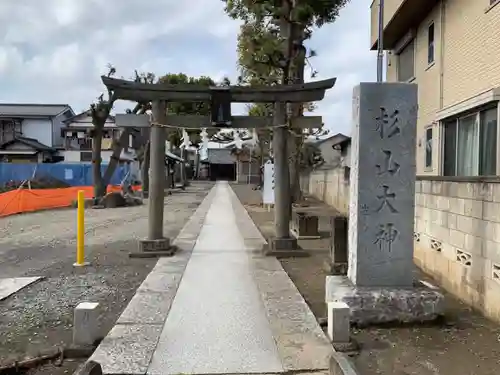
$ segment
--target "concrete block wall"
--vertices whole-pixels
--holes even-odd
[[[447,179],[436,176],[422,176],[417,178],[415,202],[415,236],[414,261],[423,270],[434,277],[442,287],[494,320],[500,322],[500,178],[488,179]],[[302,176],[302,186],[304,191],[347,214],[349,205],[349,187],[342,168],[326,170],[317,170],[306,176]]]
[[[424,178],[416,182],[415,213],[415,247],[414,260],[419,267],[436,278],[443,287],[494,320],[500,321],[500,181],[445,181]]]
[[[307,176],[302,177],[301,182],[303,191],[311,195],[336,208],[341,214],[347,214],[349,205],[349,185],[345,178],[344,172],[344,168],[336,168],[332,169],[321,169],[313,171]]]

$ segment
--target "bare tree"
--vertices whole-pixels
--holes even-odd
[[[122,130],[118,139],[114,139],[112,145],[112,154],[104,174],[101,172],[102,160],[101,154],[102,152],[102,141],[106,122],[109,118],[115,102],[117,98],[112,90],[106,91],[106,99],[104,92],[98,97],[96,102],[90,105],[90,111],[93,127],[91,131],[92,143],[92,169],[94,189],[94,198],[98,199],[103,197],[106,194],[107,188],[119,164],[120,156],[129,139],[130,131],[129,129]],[[138,103],[129,113],[141,114],[150,108],[150,103]],[[151,73],[139,75],[136,70],[136,81],[141,81],[149,83],[147,79],[151,77]],[[108,77],[112,76],[117,72],[113,66],[109,65]]]

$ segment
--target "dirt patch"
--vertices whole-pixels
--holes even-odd
[[[23,289],[0,303],[2,314],[0,321],[0,366],[7,363],[71,344],[73,312],[75,306],[82,301],[100,302],[102,307],[100,318],[102,337],[106,335],[128,303],[141,283],[156,263],[157,259],[129,259],[128,252],[138,249],[137,238],[144,238],[147,230],[147,207],[129,207],[112,210],[102,210],[89,212],[86,253],[91,265],[83,268],[73,268],[75,250],[74,235],[69,227],[72,223],[64,223],[65,211],[47,214],[60,224],[60,230],[52,229],[54,222],[36,220],[44,217],[40,213],[22,218],[0,221],[0,225],[10,228],[9,250],[2,254],[3,261],[0,265],[0,273],[12,276],[43,276],[44,280]],[[212,184],[195,184],[183,194],[169,196],[165,209],[165,235],[174,238],[207,194]],[[60,367],[49,364],[30,371],[29,375],[55,375],[72,373],[82,361],[65,360]],[[31,229],[31,236],[24,235]]]
[[[353,358],[357,368],[362,375],[457,375],[497,375],[500,364],[500,326],[491,322],[451,296],[445,293],[447,306],[447,324],[443,326],[422,327],[376,328],[353,330],[353,337],[361,346],[360,354]],[[317,240],[299,241],[300,246],[311,251],[311,256],[307,258],[281,259],[281,264],[295,284],[318,319],[326,317],[326,307],[324,301],[325,278],[327,274],[323,269],[323,262],[328,258],[328,237]],[[234,185],[233,189],[256,224],[266,236],[273,233],[273,212],[268,212],[259,206],[261,192],[252,190],[250,185]],[[326,217],[320,220],[320,232],[329,234],[329,223]]]

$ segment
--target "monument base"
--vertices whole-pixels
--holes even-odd
[[[129,257],[134,258],[150,258],[166,256],[173,256],[176,252],[177,248],[172,245],[169,238],[161,238],[163,239],[151,240],[139,240],[139,251],[129,253]]]
[[[345,354],[351,355],[355,355],[359,353],[360,348],[359,343],[353,340],[344,343],[340,343],[332,342],[332,346],[333,346],[336,352],[347,353]]]
[[[418,282],[413,288],[383,287],[357,287],[345,276],[326,276],[326,291],[325,296],[326,302],[345,302],[350,308],[350,318],[352,323],[361,326],[392,323],[402,324],[427,322],[436,320],[444,315],[444,297],[437,288],[433,288],[428,285]]]
[[[278,238],[274,237],[267,240],[268,244],[263,248],[263,252],[265,256],[274,256],[278,258],[293,257],[304,257],[309,255],[307,252],[299,248],[296,238]]]

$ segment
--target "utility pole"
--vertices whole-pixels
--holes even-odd
[[[384,0],[379,0],[379,7],[378,28],[378,32],[377,55],[377,82],[383,82],[383,60],[384,56],[383,41],[384,19]]]

